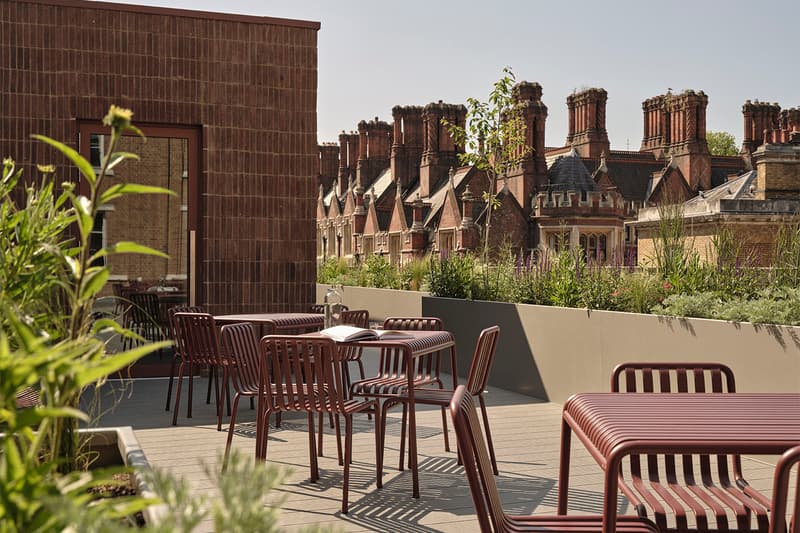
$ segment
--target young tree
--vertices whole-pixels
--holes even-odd
[[[706,135],[707,144],[711,155],[726,156],[733,156],[738,155],[738,150],[736,146],[735,138],[731,133],[720,131],[721,132],[708,131]]]
[[[488,263],[492,214],[499,204],[497,198],[498,180],[505,176],[508,171],[518,166],[532,148],[525,145],[525,131],[526,127],[521,110],[514,102],[513,88],[516,80],[511,68],[505,67],[501,78],[495,82],[486,103],[470,97],[467,101],[467,114],[465,127],[459,126],[443,119],[442,121],[456,144],[465,148],[465,153],[459,155],[460,162],[464,165],[472,165],[485,173],[488,181],[488,190],[482,197],[486,203],[486,214],[483,232],[483,263]]]

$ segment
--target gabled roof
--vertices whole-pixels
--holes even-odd
[[[374,195],[373,202],[380,204],[386,194],[394,194],[394,179],[391,170],[391,166],[384,169],[372,183],[365,187],[365,191],[370,193],[372,195],[374,190]]]
[[[555,191],[564,191],[568,190],[579,191],[593,191],[598,189],[596,184],[577,152],[573,149],[567,154],[557,158],[553,162],[548,171],[549,181],[549,189]]]
[[[691,215],[708,213],[708,214],[720,212],[720,201],[725,200],[756,200],[755,191],[757,187],[757,172],[754,170],[745,173],[736,178],[707,191],[703,191],[698,195],[690,199],[683,204],[685,215]]]
[[[441,214],[440,213],[445,201],[448,188],[450,187],[449,180],[446,180],[429,198],[430,209],[424,217],[423,223],[426,226]],[[453,188],[458,192],[461,188],[471,177],[474,173],[474,167],[469,166],[459,168],[454,171],[453,180]],[[412,192],[407,198],[414,198],[417,196]]]

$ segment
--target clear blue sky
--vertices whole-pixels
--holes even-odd
[[[593,0],[550,1],[502,0],[481,1],[401,0],[392,3],[378,0],[136,0],[127,3],[319,21],[318,141],[335,141],[340,130],[354,130],[359,121],[376,117],[390,122],[393,105],[420,105],[439,100],[461,104],[470,96],[483,100],[504,66],[511,66],[519,80],[538,81],[543,87],[543,99],[549,110],[546,135],[547,146],[563,146],[567,131],[566,96],[585,87],[602,87],[608,91],[607,128],[613,149],[638,149],[642,133],[641,101],[668,91],[703,90],[709,97],[707,116],[708,129],[731,132],[741,144],[743,130],[741,107],[746,99],[777,102],[784,108],[800,106],[800,61],[797,47],[800,0],[725,1],[680,1],[624,0],[608,2]]]

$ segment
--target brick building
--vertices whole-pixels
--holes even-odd
[[[588,258],[606,261],[635,253],[635,237],[624,223],[635,218],[638,208],[671,199],[686,200],[723,182],[747,168],[742,157],[712,157],[707,148],[705,115],[708,98],[702,91],[669,92],[643,102],[644,136],[639,151],[611,150],[606,127],[607,91],[593,87],[567,96],[568,134],[563,147],[545,146],[547,107],[542,100],[542,88],[538,83],[522,82],[514,86],[514,98],[526,125],[526,143],[531,149],[519,167],[500,180],[498,194],[500,206],[493,215],[492,246],[504,241],[523,251],[548,252],[566,240],[571,248],[583,248]],[[465,107],[438,102],[422,106],[398,106],[393,109],[393,123],[361,122],[358,132],[340,134],[338,155],[330,144],[320,147],[319,193],[317,210],[318,256],[354,258],[371,252],[386,255],[393,264],[431,252],[440,254],[478,248],[486,205],[481,199],[488,183],[477,169],[457,166],[458,150],[440,123],[442,117],[461,125],[465,121]],[[332,175],[338,159],[338,173]]]
[[[126,139],[127,148],[142,153],[144,161],[120,166],[114,179],[169,186],[177,197],[139,197],[116,203],[104,216],[103,231],[96,238],[139,240],[170,253],[171,260],[111,258],[116,277],[187,278],[191,300],[215,312],[297,311],[314,301],[316,235],[314,225],[317,165],[316,114],[318,22],[301,21],[72,0],[5,0],[0,3],[0,80],[0,151],[22,165],[29,180],[36,176],[35,163],[57,163],[59,180],[79,178],[53,150],[29,138],[39,132],[62,141],[96,159],[102,149],[101,135],[108,132],[99,122],[112,103],[134,110],[134,121],[148,137],[146,145]]]

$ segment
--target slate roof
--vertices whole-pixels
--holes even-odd
[[[591,175],[576,151],[573,149],[567,154],[558,158],[553,162],[548,171],[549,177],[549,186],[550,190],[559,191],[573,190],[574,191],[594,191],[598,188]]]

